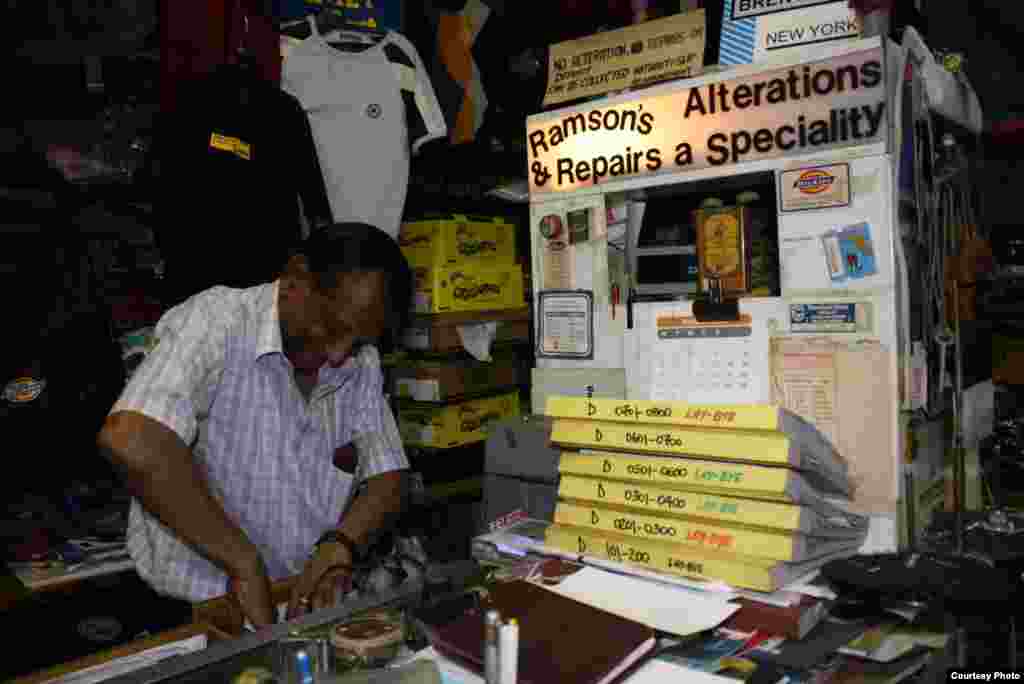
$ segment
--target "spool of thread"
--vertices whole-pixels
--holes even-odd
[[[513,618],[500,627],[499,637],[500,669],[500,675],[499,684],[516,684],[518,675],[519,627],[517,621]]]

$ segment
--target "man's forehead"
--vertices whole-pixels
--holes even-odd
[[[351,293],[353,287],[365,288],[384,287],[387,280],[386,275],[378,270],[351,270],[335,272],[322,279],[325,290],[329,290],[333,294],[342,296],[347,292]]]

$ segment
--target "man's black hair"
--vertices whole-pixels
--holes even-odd
[[[381,351],[387,353],[399,340],[403,329],[407,325],[412,304],[414,281],[413,273],[396,240],[383,231],[371,225],[355,222],[344,222],[314,229],[297,251],[304,258],[320,289],[329,289],[337,285],[337,276],[344,273],[380,271],[386,275],[388,300],[387,325],[384,338],[380,342]]]

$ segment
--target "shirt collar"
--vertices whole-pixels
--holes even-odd
[[[255,358],[257,362],[269,355],[278,354],[283,358],[287,358],[284,352],[279,312],[280,280],[276,280],[269,288],[265,295],[270,301],[262,300],[259,310],[257,328],[257,338]],[[340,367],[334,368],[327,366],[320,368],[331,377],[339,377],[355,370],[365,363],[368,349],[364,349],[348,358]],[[374,349],[370,354],[375,354]]]
[[[283,343],[279,314],[279,303],[280,281],[276,280],[272,285],[265,296],[269,298],[270,302],[264,301],[260,305],[257,328],[256,360],[270,354],[284,354]]]

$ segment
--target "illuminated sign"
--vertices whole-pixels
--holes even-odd
[[[731,165],[760,160],[794,156],[886,141],[888,124],[884,54],[881,46],[820,61],[634,98],[612,104],[598,103],[530,117],[526,128],[531,195],[567,191],[613,181]]]

